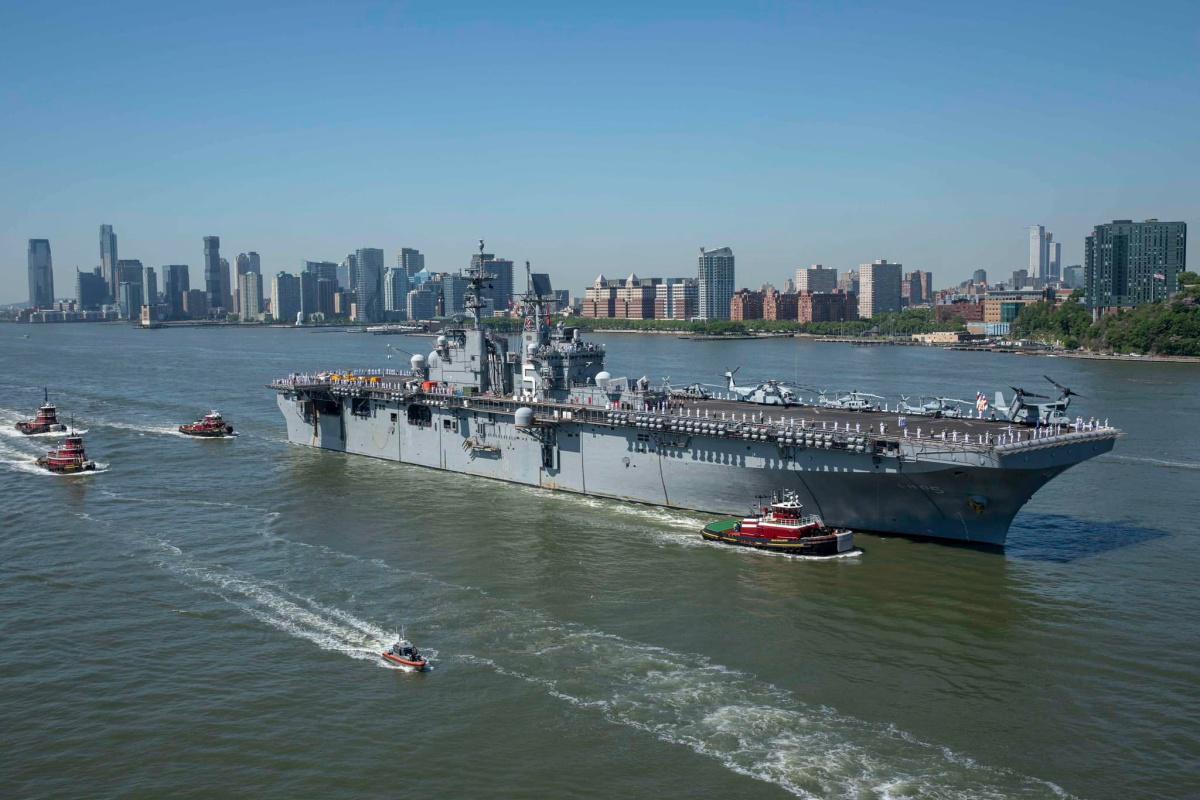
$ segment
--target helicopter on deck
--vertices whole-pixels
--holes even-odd
[[[824,390],[817,399],[817,405],[826,408],[857,411],[878,411],[880,407],[876,400],[883,401],[884,397],[875,394],[860,392],[856,390],[830,399]]]
[[[1072,397],[1080,395],[1069,388],[1058,383],[1044,374],[1044,378],[1059,390],[1058,398],[1052,400],[1047,396],[1029,392],[1020,387],[1010,387],[1015,393],[1011,403],[1007,403],[1001,391],[996,392],[994,408],[1003,417],[1010,421],[1028,425],[1064,425],[1072,423],[1066,412]],[[1049,400],[1045,403],[1028,402],[1029,398]]]
[[[792,389],[774,380],[770,380],[755,386],[737,386],[734,377],[740,366],[732,370],[724,373],[727,383],[726,389],[733,394],[737,400],[762,405],[775,405],[787,407],[800,404],[799,396]]]
[[[901,401],[897,407],[897,412],[914,415],[929,416],[937,418],[961,418],[970,416],[970,411],[965,409],[977,407],[977,403],[946,397],[934,397],[927,399],[922,395],[920,405],[913,405],[909,403],[909,397],[901,395]]]
[[[669,377],[665,377],[663,385],[663,391],[670,399],[677,400],[707,400],[711,398],[711,393],[703,384],[697,383],[692,383],[682,387],[676,387],[671,385]]]

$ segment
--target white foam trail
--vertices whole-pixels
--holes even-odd
[[[1195,470],[1200,470],[1200,462],[1180,461],[1123,455],[1119,454],[1109,454],[1105,456],[1101,456],[1102,460],[1111,460],[1134,463],[1146,464],[1162,467]]]
[[[174,436],[184,438],[196,438],[194,437],[189,437],[179,431],[177,427],[147,424],[138,424],[123,422],[117,422],[98,420],[95,422],[104,427],[116,429],[133,431],[143,435],[150,434],[168,436]]]
[[[699,656],[689,656],[573,625],[558,625],[533,612],[496,614],[486,623],[492,640],[486,655],[465,655],[461,659],[541,687],[549,695],[577,707],[596,711],[610,722],[630,727],[713,758],[734,772],[772,783],[799,797],[972,797],[991,798],[1063,796],[1056,785],[978,764],[970,758],[920,741],[889,726],[868,723],[799,702],[791,693]]]
[[[177,577],[199,589],[220,597],[249,616],[276,629],[314,644],[324,650],[341,653],[355,659],[372,661],[385,668],[399,668],[386,662],[379,656],[397,637],[394,633],[343,611],[242,576],[201,565],[189,560],[177,561],[172,559],[158,563]],[[159,547],[173,554],[181,554],[180,549],[166,540],[158,539]],[[432,659],[437,653],[426,648],[427,655]]]

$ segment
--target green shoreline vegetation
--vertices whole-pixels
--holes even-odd
[[[1193,272],[1183,272],[1178,277],[1180,289],[1170,300],[1146,304],[1107,315],[1093,323],[1088,309],[1081,303],[1082,291],[1077,289],[1068,301],[1055,308],[1046,303],[1031,304],[1022,309],[1012,326],[1012,337],[1054,344],[1066,349],[1082,349],[1098,353],[1130,353],[1171,356],[1200,356],[1200,276]]]
[[[885,314],[874,319],[839,322],[802,323],[791,321],[757,320],[733,321],[655,320],[572,317],[568,323],[585,330],[602,331],[664,332],[691,335],[741,335],[755,333],[802,333],[825,336],[853,336],[907,337],[912,334],[942,331],[965,331],[965,324],[960,320],[937,322],[933,309],[909,309],[902,312]],[[520,330],[522,320],[507,318],[490,318],[484,320],[484,324],[499,332],[516,332]]]

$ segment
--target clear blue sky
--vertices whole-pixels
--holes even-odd
[[[1064,263],[1078,263],[1089,226],[1116,218],[1184,219],[1191,225],[1190,262],[1200,261],[1200,3],[523,3],[8,3],[0,13],[0,302],[26,298],[25,240],[44,236],[52,241],[58,296],[73,294],[73,268],[98,264],[98,225],[115,225],[123,257],[200,267],[203,235],[220,234],[224,255],[257,249],[265,270],[296,269],[303,258],[338,260],[357,247],[420,248],[433,269],[458,269],[483,236],[492,251],[550,273],[575,292],[597,273],[692,274],[698,246],[732,245],[738,258],[738,284],[781,281],[798,265],[819,262],[842,269],[880,257],[933,271],[938,285],[962,279],[978,266],[1004,274],[1026,262],[1026,225],[1045,223],[1064,244]]]

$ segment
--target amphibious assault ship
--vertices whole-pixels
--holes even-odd
[[[680,396],[646,381],[615,377],[605,370],[605,347],[584,341],[578,328],[552,324],[546,310],[551,294],[547,276],[533,274],[522,302],[523,329],[513,350],[507,336],[488,332],[479,323],[483,286],[491,277],[475,266],[470,272],[466,304],[474,325],[458,323],[445,329],[429,356],[412,355],[409,369],[296,374],[271,382],[293,443],[544,488],[718,514],[740,514],[748,498],[788,492],[834,527],[1001,546],[1016,514],[1038,489],[1070,466],[1111,450],[1120,432],[1100,424],[1026,427],[1004,421],[964,418],[928,418],[901,427],[896,413],[804,406],[758,406],[731,399]]]

